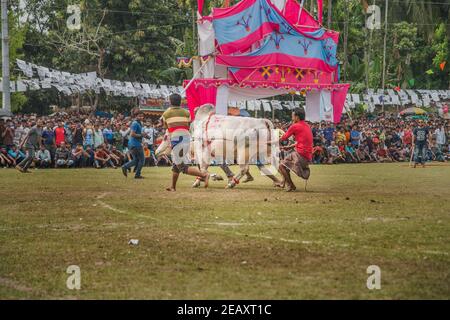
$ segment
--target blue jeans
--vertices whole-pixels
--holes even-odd
[[[144,151],[143,150],[142,146],[138,147],[133,147],[129,150],[132,156],[132,160],[127,163],[122,167],[126,169],[128,169],[127,170],[134,166],[137,168],[135,168],[136,170],[135,177],[137,177],[141,176],[141,170],[144,165],[145,161]]]
[[[424,144],[416,144],[414,148],[414,160],[416,164],[420,164],[418,163],[424,164],[426,161],[427,146]]]

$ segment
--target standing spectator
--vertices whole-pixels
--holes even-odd
[[[431,135],[427,126],[426,128],[423,120],[419,120],[418,127],[414,128],[413,132],[412,143],[414,146],[414,168],[416,168],[417,164],[421,163],[423,168],[425,166],[426,157],[427,151],[427,142],[431,140]]]
[[[69,121],[69,123],[68,121],[64,127],[65,131],[65,141],[68,145],[72,145],[73,143],[73,133],[74,135],[73,127],[73,123]]]
[[[408,125],[407,125],[403,132],[403,144],[407,145],[411,145],[412,143],[412,134],[413,134],[410,126]]]
[[[27,173],[29,167],[32,163],[35,156],[35,150],[39,148],[42,143],[42,120],[38,119],[36,123],[30,130],[18,148],[21,149],[24,145],[26,152],[26,156],[24,160],[16,166],[16,169],[23,173]]]
[[[350,134],[351,143],[353,147],[359,146],[361,141],[361,132],[360,132],[358,127],[356,126],[354,126],[351,131]]]
[[[129,137],[131,131],[129,127],[124,124],[123,123],[121,130],[120,128],[120,133],[122,137],[122,142],[123,148],[127,147],[129,149],[128,145]]]
[[[120,130],[121,126],[118,124],[116,124],[114,129],[113,132],[113,144],[119,151],[123,150],[123,141],[121,133],[120,135]]]
[[[24,138],[26,134],[25,129],[26,125],[26,121],[24,120],[22,120],[19,125],[16,126],[15,130],[15,134],[13,143],[18,146],[21,142],[23,138]]]
[[[74,145],[78,145],[79,144],[83,145],[83,129],[80,122],[78,120],[73,126],[73,141],[72,141]]]
[[[6,121],[2,118],[0,118],[0,146],[4,146],[3,139],[3,134],[6,129],[5,122]]]
[[[86,124],[84,130],[83,129],[83,134],[84,146],[92,148],[94,145],[94,129],[91,124],[89,120],[86,120]]]
[[[447,141],[447,140],[444,123],[442,121],[436,129],[434,133],[436,137],[436,157],[438,161],[445,161],[444,153],[443,153],[445,145]]]
[[[4,128],[2,135],[3,140],[3,144],[8,148],[12,147],[14,144],[14,138],[15,134],[14,125],[12,121],[10,119]]]
[[[97,124],[95,124],[94,127],[94,137],[93,135],[94,148],[96,149],[100,146],[104,144],[104,140],[103,133],[101,127]]]
[[[323,131],[323,134],[326,141],[326,145],[329,146],[331,145],[331,142],[335,140],[335,132],[334,125],[330,123],[329,123]]]
[[[143,112],[139,111],[136,116],[136,117],[131,126],[130,140],[128,141],[128,145],[130,152],[132,156],[132,161],[126,163],[122,168],[123,173],[127,178],[128,169],[135,166],[135,179],[142,179],[141,170],[143,166],[145,161],[143,148],[142,143],[142,138],[144,137],[144,133],[142,131],[142,123],[144,116]]]
[[[113,132],[110,124],[107,124],[105,128],[103,130],[104,141],[108,143],[109,144],[113,144]]]
[[[153,162],[155,166],[157,164],[157,160],[155,156],[154,140],[155,140],[156,131],[153,126],[151,122],[152,121],[147,121],[143,129],[143,131],[146,136],[143,140],[144,144],[146,144],[149,151],[149,155],[148,160],[146,158],[147,164],[148,165],[150,165],[150,158]]]
[[[56,149],[55,136],[53,129],[53,123],[50,121],[48,121],[45,128],[44,129],[42,135],[43,143],[46,149],[50,152],[51,157],[52,161],[54,158]]]
[[[61,120],[58,124],[58,127],[54,129],[56,147],[58,147],[62,144],[61,143],[65,142],[65,135],[66,129],[65,131],[64,125],[62,121]]]

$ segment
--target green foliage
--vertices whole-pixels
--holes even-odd
[[[15,63],[16,59],[23,57],[23,45],[25,41],[27,28],[20,25],[19,20],[19,16],[16,11],[10,10],[8,15],[9,35],[10,40],[9,43],[10,70],[13,71],[15,67]],[[25,94],[21,93],[11,93],[11,110],[14,112],[20,111],[27,100]],[[17,76],[12,72],[11,81],[17,80]],[[0,68],[1,71],[1,65]]]

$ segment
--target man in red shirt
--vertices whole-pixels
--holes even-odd
[[[58,127],[54,129],[55,135],[55,142],[57,147],[59,147],[63,141],[64,143],[65,141],[65,130],[62,122],[59,122]]]
[[[285,181],[287,184],[287,191],[290,192],[296,190],[296,188],[290,176],[290,171],[292,171],[298,176],[308,181],[310,175],[309,162],[312,162],[313,144],[313,136],[311,128],[305,121],[305,110],[301,107],[293,111],[292,116],[292,121],[293,123],[286,133],[281,137],[280,142],[287,140],[292,136],[294,137],[296,144],[286,147],[282,147],[282,149],[286,149],[295,148],[285,159],[281,161],[279,168],[280,173],[283,175],[284,181],[277,186],[284,187]]]

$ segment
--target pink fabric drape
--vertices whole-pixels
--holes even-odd
[[[309,13],[304,6],[299,20],[300,5],[297,1],[293,0],[287,0],[285,7],[284,14],[285,18],[293,25],[298,25],[298,29],[304,31],[309,32],[317,30],[320,26],[310,13]]]
[[[317,0],[318,14],[318,18],[319,24],[322,24],[323,18],[323,0]]]
[[[197,0],[198,4],[198,11],[200,15],[201,16],[202,16],[204,4],[204,0]]]
[[[210,103],[216,106],[217,87],[213,86],[208,87],[200,86],[196,87],[195,81],[189,87],[186,92],[186,96],[189,110],[191,115],[191,119],[194,120],[195,116],[195,109],[205,104]]]
[[[342,114],[346,98],[347,93],[349,88],[349,85],[345,85],[347,86],[343,86],[340,90],[333,91],[332,94],[333,115],[334,121],[335,123],[339,123],[341,119]]]

